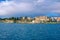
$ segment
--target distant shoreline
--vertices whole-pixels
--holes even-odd
[[[45,23],[15,23],[18,24],[60,24],[60,22],[47,22]],[[1,23],[3,23],[10,24],[5,22],[0,22]],[[14,23],[9,23],[12,24]]]
[[[45,24],[55,24],[60,23],[60,17],[52,17],[42,16],[38,16],[33,18],[25,16],[26,17],[16,17],[4,18],[0,18],[0,22],[5,23],[13,23],[26,24],[42,24],[40,23]]]

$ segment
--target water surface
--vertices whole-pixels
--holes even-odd
[[[13,24],[15,23],[11,24],[0,23],[0,40],[60,40],[60,24]]]

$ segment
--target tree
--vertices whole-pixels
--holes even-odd
[[[2,20],[1,17],[0,20]]]

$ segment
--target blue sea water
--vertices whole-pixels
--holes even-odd
[[[60,40],[60,24],[15,24],[17,23],[10,24],[0,23],[0,40]]]

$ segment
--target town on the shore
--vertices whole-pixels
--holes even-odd
[[[42,16],[37,16],[32,18],[30,17],[24,16],[26,17],[19,17],[15,18],[17,17],[4,18],[0,18],[0,24],[1,22],[4,23],[60,23],[60,17],[54,17]]]

